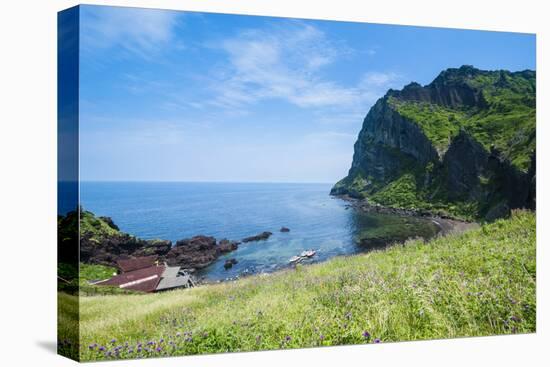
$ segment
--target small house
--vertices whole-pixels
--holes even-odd
[[[117,261],[118,268],[120,269],[121,273],[107,280],[95,283],[96,285],[107,286],[113,286],[126,289],[144,292],[152,292],[168,290],[178,288],[186,288],[194,286],[193,278],[184,270],[177,266],[171,267],[166,264],[159,265],[156,255],[136,258],[126,259]]]

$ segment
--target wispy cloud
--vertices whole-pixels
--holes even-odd
[[[173,33],[181,12],[148,9],[117,7],[83,6],[81,16],[82,37],[81,39],[83,51],[95,51],[99,49],[107,49],[118,47],[123,50],[142,57],[148,58],[162,47],[174,40]]]
[[[381,87],[385,87],[391,84],[395,81],[401,78],[399,75],[393,72],[384,73],[380,72],[368,72],[363,75],[361,79],[361,83],[367,87],[372,86]]]
[[[367,73],[352,86],[343,85],[324,77],[323,69],[336,62],[341,62],[353,52],[350,48],[329,38],[319,29],[311,25],[300,22],[289,22],[277,28],[245,31],[220,43],[218,47],[227,55],[228,63],[216,71],[211,87],[216,95],[213,103],[222,107],[235,108],[266,99],[280,99],[303,108],[345,107],[356,106],[371,102],[379,96],[380,90],[398,79],[398,75],[393,73]]]

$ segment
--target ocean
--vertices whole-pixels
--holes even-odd
[[[199,276],[212,280],[222,280],[255,273],[270,272],[286,267],[290,258],[310,248],[318,252],[309,262],[323,261],[338,255],[346,255],[368,250],[365,246],[357,243],[357,236],[370,230],[379,231],[381,226],[395,226],[395,221],[386,215],[362,213],[352,208],[346,201],[329,195],[331,184],[250,183],[140,182],[82,182],[80,189],[81,204],[84,208],[98,215],[111,217],[121,230],[144,239],[167,239],[174,242],[200,234],[222,239],[238,240],[266,231],[274,233],[268,240],[241,244],[237,250],[222,256],[208,267],[199,272]],[[239,262],[226,271],[223,264],[229,258],[234,258]],[[288,227],[290,232],[279,232],[282,226]]]

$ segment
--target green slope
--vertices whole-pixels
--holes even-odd
[[[427,243],[412,241],[406,245],[354,256],[337,258],[321,264],[307,266],[266,276],[256,276],[232,282],[158,294],[90,297],[83,297],[80,302],[81,358],[85,360],[243,351],[348,344],[373,343],[376,338],[383,342],[532,332],[536,331],[535,252],[535,216],[533,212],[514,212],[510,219],[497,221],[467,233],[436,239]],[[61,307],[68,307],[73,297],[61,294],[59,300]],[[105,351],[97,350],[104,345]]]

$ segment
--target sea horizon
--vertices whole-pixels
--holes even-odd
[[[77,182],[84,183],[213,183],[246,184],[263,184],[261,183],[270,184],[320,184],[333,185],[339,180],[331,181],[264,181],[243,181],[221,180],[80,180]],[[64,181],[62,180],[58,182],[73,182],[71,181]]]

